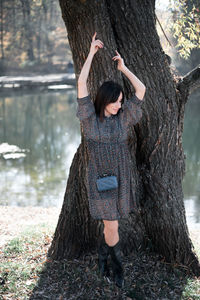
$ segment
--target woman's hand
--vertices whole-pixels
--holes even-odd
[[[99,48],[103,48],[104,45],[103,42],[98,39],[99,40],[95,40],[97,32],[96,34],[96,31],[92,38],[92,41],[90,49],[90,53],[94,55],[99,49]]]
[[[123,71],[126,67],[124,63],[124,61],[120,54],[119,54],[117,50],[115,50],[117,55],[112,58],[112,60],[116,61],[117,59],[118,64],[117,69],[121,71]]]

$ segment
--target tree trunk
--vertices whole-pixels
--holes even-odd
[[[1,30],[0,28],[1,32],[1,58],[3,61],[4,57],[4,27],[3,29],[4,20],[3,11],[4,7],[3,9],[3,4],[4,0],[1,0],[0,3],[0,8],[1,14],[0,12],[1,26]]]
[[[31,2],[23,0],[21,0],[22,9],[24,21],[25,32],[25,36],[27,41],[27,56],[29,61],[34,61],[35,59],[33,48],[33,31],[31,25]]]
[[[97,35],[104,43],[105,49],[99,51],[94,59],[88,82],[90,92],[93,99],[100,84],[107,79],[118,81],[122,84],[127,98],[133,94],[133,90],[125,78],[120,76],[115,64],[111,59],[116,48],[125,60],[126,65],[143,81],[147,88],[143,110],[143,118],[137,126],[133,127],[129,139],[130,150],[132,158],[133,188],[136,184],[136,198],[140,208],[125,221],[120,221],[120,235],[122,240],[124,253],[128,253],[143,246],[147,236],[155,251],[163,255],[168,262],[175,262],[189,266],[194,273],[199,274],[200,268],[196,257],[192,250],[192,245],[188,233],[183,202],[182,183],[185,167],[182,140],[184,109],[188,94],[187,90],[182,94],[176,88],[176,83],[173,79],[167,60],[160,44],[155,25],[155,1],[150,0],[140,1],[123,0],[95,1],[74,1],[60,0],[63,18],[66,25],[77,77],[89,51],[92,34],[97,30]],[[87,154],[83,137],[82,142],[73,160],[65,194],[63,205],[49,254],[53,259],[59,259],[79,255],[84,252],[95,248],[97,241],[102,229],[101,222],[93,220],[89,214],[85,181],[85,167],[87,163]]]
[[[48,6],[45,0],[44,2],[43,0],[42,5],[43,12],[44,18],[44,22],[47,29],[46,31],[45,29],[44,36],[44,40],[46,51],[46,55],[48,64],[50,64],[52,59],[52,47],[51,43],[49,39],[49,30],[51,23],[48,19],[47,12],[48,14]]]
[[[38,11],[37,17],[38,19],[37,27],[36,40],[37,57],[37,62],[41,63],[41,46],[42,34],[42,30],[41,26],[42,28],[43,14],[42,15],[41,11]]]

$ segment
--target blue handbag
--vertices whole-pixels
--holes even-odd
[[[102,177],[98,179],[97,180],[97,187],[98,191],[102,192],[103,191],[112,190],[118,188],[118,186],[117,177],[115,176],[104,176],[106,177]]]

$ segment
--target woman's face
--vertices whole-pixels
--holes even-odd
[[[113,103],[109,103],[105,108],[104,113],[106,117],[108,117],[112,115],[116,115],[121,107],[122,103],[122,100],[123,96],[121,91],[120,94],[117,100],[115,100],[117,101]]]

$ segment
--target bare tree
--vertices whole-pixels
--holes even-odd
[[[0,11],[1,27],[0,26],[1,34],[1,58],[3,61],[4,57],[4,26],[3,28],[4,21],[3,12],[4,6],[3,8],[4,1],[2,0],[0,2]]]

